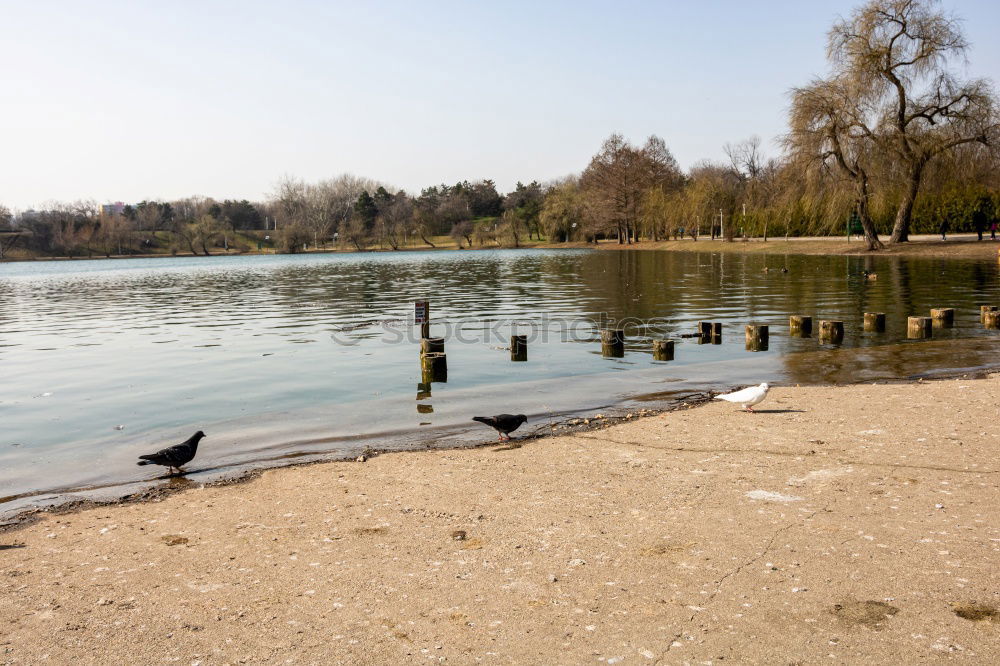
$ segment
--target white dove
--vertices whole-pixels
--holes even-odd
[[[763,383],[758,386],[754,386],[730,393],[715,396],[716,399],[725,400],[729,402],[741,404],[747,412],[754,413],[752,406],[762,402],[765,398],[770,388],[767,383]]]

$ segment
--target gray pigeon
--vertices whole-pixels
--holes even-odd
[[[181,472],[180,468],[195,457],[200,440],[206,436],[200,430],[183,443],[163,449],[155,453],[138,456],[140,460],[137,464],[141,466],[151,464],[166,466]]]
[[[497,430],[500,434],[499,441],[510,440],[509,433],[519,428],[527,419],[525,415],[500,414],[492,417],[473,417],[474,421],[483,423]]]

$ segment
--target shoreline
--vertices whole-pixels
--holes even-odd
[[[989,260],[1000,259],[1000,243],[986,238],[978,242],[973,234],[960,234],[944,242],[932,236],[920,236],[904,244],[888,245],[884,250],[872,252],[865,249],[863,240],[846,241],[841,236],[773,238],[764,241],[760,238],[740,239],[729,242],[704,238],[695,241],[691,239],[658,241],[642,240],[629,245],[620,245],[614,240],[603,240],[598,243],[529,241],[518,246],[474,247],[459,247],[452,242],[434,247],[406,247],[395,250],[378,248],[363,250],[335,248],[292,253],[284,253],[257,251],[212,253],[208,257],[281,256],[304,256],[334,254],[376,254],[418,252],[514,250],[557,250],[576,249],[628,251],[707,252],[742,254],[787,255],[939,258],[951,260]],[[0,265],[33,262],[55,262],[171,258],[206,258],[206,254],[167,253],[97,256],[65,256],[5,257]]]
[[[760,238],[730,241],[701,239],[694,241],[690,239],[666,241],[643,241],[630,245],[619,245],[614,241],[603,241],[596,249],[611,250],[645,250],[675,252],[708,252],[765,255],[857,256],[874,258],[897,257],[933,258],[953,260],[995,260],[1000,258],[1000,243],[987,240],[977,241],[974,234],[943,242],[935,238],[921,237],[903,244],[891,245],[880,251],[867,251],[862,240],[847,241],[840,237],[807,238],[803,237],[783,238],[772,238],[765,242]],[[568,244],[572,246],[595,248],[592,244]]]
[[[33,525],[48,515],[68,515],[93,509],[156,502],[174,495],[198,489],[234,486],[250,482],[269,472],[328,464],[357,461],[359,457],[367,459],[383,455],[448,451],[469,451],[498,445],[496,441],[490,439],[482,441],[409,448],[382,447],[366,445],[357,454],[302,453],[308,460],[273,465],[245,466],[228,473],[224,472],[207,480],[191,481],[183,474],[167,474],[144,481],[123,481],[108,487],[122,487],[149,484],[137,491],[106,498],[71,498],[51,504],[25,507],[0,518],[0,536]],[[538,426],[529,434],[522,434],[504,445],[517,449],[529,442],[580,433],[599,431],[618,425],[711,404],[719,391],[709,389],[683,392],[680,396],[666,399],[652,395],[637,395],[617,404],[610,404],[591,415],[575,410],[565,414],[563,419]],[[903,378],[889,378],[843,383],[818,383],[805,386],[835,388],[850,386],[921,384],[961,379],[977,380],[1000,374],[1000,363],[994,366],[972,369],[950,370],[919,373]],[[39,496],[52,494],[85,495],[104,488],[102,486],[36,491]],[[8,501],[36,494],[32,493],[3,498]],[[742,386],[731,386],[726,390],[735,390]]]
[[[47,515],[67,515],[91,509],[149,502],[197,489],[238,485],[252,481],[267,472],[333,463],[357,461],[358,456],[352,452],[338,457],[322,457],[328,454],[305,454],[305,457],[320,456],[306,461],[244,469],[206,481],[190,482],[185,485],[171,485],[173,481],[187,481],[184,475],[173,474],[155,477],[144,483],[155,484],[137,491],[106,499],[70,499],[50,505],[27,507],[0,519],[0,535],[18,530],[33,524]],[[538,426],[534,432],[515,437],[509,446],[516,449],[527,442],[575,432],[587,432],[599,430],[638,418],[648,418],[669,412],[687,409],[710,402],[714,392],[709,390],[666,401],[658,407],[626,407],[622,405],[611,405],[594,415],[571,415],[549,425]],[[478,442],[416,448],[401,448],[365,446],[360,455],[367,459],[382,455],[436,451],[456,451],[473,450],[497,445],[496,440],[485,440]],[[56,492],[85,494],[96,488],[80,488],[61,491],[39,491],[40,496]],[[145,482],[130,481],[117,484],[123,487]],[[3,499],[22,498],[23,494]],[[549,426],[549,432],[543,432]]]
[[[272,663],[294,653],[306,663],[522,661],[632,663],[732,660],[755,661],[963,660],[981,664],[1000,658],[994,634],[1000,618],[1000,525],[993,507],[1000,498],[996,460],[1000,374],[983,378],[823,387],[778,387],[752,416],[720,401],[586,431],[529,440],[516,447],[495,446],[379,455],[364,462],[330,462],[268,471],[238,486],[198,488],[145,502],[51,514],[0,536],[0,618],[7,630],[0,643],[6,663],[168,659],[180,661]]]

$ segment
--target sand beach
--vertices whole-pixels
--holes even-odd
[[[368,459],[273,470],[241,485],[193,488],[155,500],[50,514],[0,536],[0,663],[356,664],[361,663],[875,663],[993,662],[1000,658],[1000,532],[997,452],[1000,375],[929,382],[828,387],[777,387],[753,416],[720,401],[589,431],[479,449],[393,453]]]

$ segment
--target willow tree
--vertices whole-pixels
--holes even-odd
[[[819,168],[835,170],[852,183],[855,195],[854,210],[862,225],[868,249],[877,250],[884,247],[878,236],[870,211],[871,185],[871,174],[877,154],[876,138],[867,121],[869,115],[853,93],[850,83],[841,79],[817,79],[807,86],[793,89],[789,121],[789,131],[784,140],[792,159],[804,169]]]
[[[582,200],[577,182],[573,177],[567,179],[550,187],[543,202],[539,216],[541,226],[547,238],[551,241],[562,240],[568,243],[573,235],[574,229],[581,225],[580,232],[584,231],[581,226],[584,220],[584,204]]]
[[[942,12],[938,0],[870,0],[845,19],[838,21],[829,32],[828,56],[834,68],[833,78],[841,81],[858,104],[872,104],[876,112],[875,122],[866,130],[882,149],[894,157],[900,168],[900,195],[890,242],[907,241],[913,209],[926,167],[932,159],[965,144],[975,143],[995,147],[1000,132],[996,97],[990,83],[981,79],[961,81],[948,69],[952,63],[963,59],[969,47],[958,21]]]

